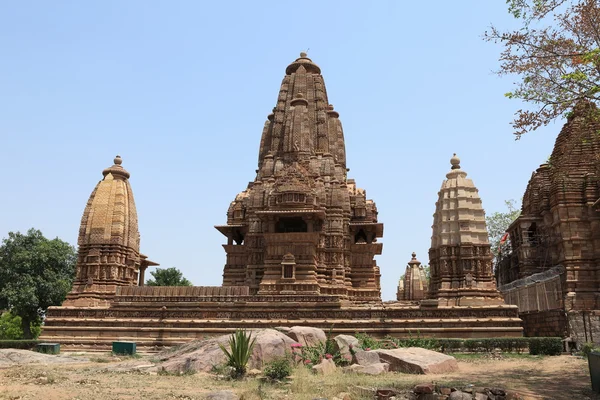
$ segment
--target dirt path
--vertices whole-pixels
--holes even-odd
[[[14,400],[37,399],[50,400],[75,399],[79,400],[146,399],[202,399],[207,392],[218,390],[232,390],[246,400],[263,399],[278,399],[296,400],[320,398],[330,398],[354,385],[373,387],[411,387],[417,382],[434,382],[453,385],[472,384],[476,386],[497,387],[515,390],[531,399],[582,400],[600,398],[591,392],[587,362],[580,358],[569,356],[493,360],[489,359],[459,360],[459,372],[446,375],[419,375],[389,374],[377,377],[351,375],[339,373],[326,377],[314,376],[303,369],[296,372],[292,385],[261,385],[255,378],[239,382],[217,380],[213,375],[199,374],[181,376],[157,375],[144,369],[152,363],[150,359],[146,358],[116,362],[106,356],[102,358],[93,357],[80,363],[64,363],[15,365],[0,370],[0,400]],[[141,370],[135,366],[142,366]]]

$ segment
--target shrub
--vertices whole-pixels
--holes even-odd
[[[19,340],[24,339],[23,331],[21,325],[22,320],[20,316],[15,315],[10,312],[3,312],[0,317],[0,340]],[[41,328],[39,322],[31,323],[31,331],[34,338],[38,337],[41,331]]]
[[[356,333],[355,336],[358,340],[359,342],[359,346],[364,350],[368,350],[366,349],[372,350],[380,348],[380,341],[372,337],[365,333]]]
[[[581,347],[581,353],[587,357],[592,351],[596,351],[598,349],[595,343],[589,342],[585,342]]]
[[[244,330],[238,329],[231,337],[229,340],[229,350],[219,343],[219,346],[224,353],[227,359],[227,365],[233,368],[232,373],[234,377],[239,377],[245,375],[247,364],[250,358],[256,339],[252,338],[252,334],[248,333]]]
[[[280,358],[268,363],[264,366],[263,371],[264,375],[274,380],[283,380],[291,374],[292,370],[292,366],[290,360],[287,358]]]
[[[557,337],[541,337],[537,338],[529,338],[529,351],[531,355],[561,355],[563,346],[561,338]]]
[[[35,340],[0,340],[0,348],[6,348],[21,349],[30,350],[34,348],[41,341]]]

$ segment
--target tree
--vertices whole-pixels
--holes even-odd
[[[486,216],[486,223],[488,231],[492,254],[496,256],[500,247],[500,242],[510,224],[516,220],[520,214],[520,210],[515,200],[505,200],[505,204],[508,210],[507,212],[495,212],[488,216]]]
[[[496,72],[500,75],[517,74],[521,81],[515,83],[514,90],[504,95],[509,98],[519,99],[531,105],[529,110],[518,109],[512,124],[517,140],[523,134],[536,129],[558,118],[567,116],[578,102],[586,100],[597,105],[600,101],[600,3],[596,0],[507,0],[509,11],[513,16],[521,21],[522,26],[518,30],[503,32],[493,26],[484,35],[484,40],[503,44],[504,48],[500,55],[500,69]]]
[[[31,328],[32,324],[39,324],[48,307],[61,304],[71,288],[74,275],[76,259],[76,250],[67,243],[57,238],[50,240],[44,237],[39,230],[31,229],[25,234],[10,232],[0,247],[0,309],[9,310],[11,314],[21,318],[21,326],[24,338],[30,340],[33,336]]]
[[[181,271],[174,267],[164,269],[158,268],[150,273],[154,278],[154,280],[150,279],[147,280],[146,285],[151,286],[192,286],[192,284],[189,280],[184,277]]]
[[[5,312],[0,315],[0,340],[20,340],[24,338],[24,335],[22,327],[22,318],[9,312]],[[41,329],[39,321],[35,321],[31,325],[32,336],[35,338],[40,335]]]

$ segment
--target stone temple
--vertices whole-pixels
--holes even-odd
[[[145,268],[156,264],[140,253],[136,211],[128,174],[118,156],[92,194],[83,214],[78,245],[77,277],[64,305],[49,309],[41,339],[59,342],[67,348],[107,348],[115,340],[135,341],[139,347],[149,350],[241,328],[257,328],[300,325],[320,327],[338,333],[407,336],[418,332],[423,335],[451,338],[521,336],[522,329],[516,306],[504,304],[491,275],[491,259],[480,200],[472,183],[452,160],[453,168],[442,188],[434,219],[431,258],[431,286],[422,301],[381,302],[380,271],[374,257],[382,252],[383,224],[379,222],[376,206],[347,174],[344,136],[339,115],[329,103],[321,69],[303,53],[285,69],[275,108],[267,118],[260,142],[256,178],[229,205],[226,224],[215,226],[226,238],[226,258],[222,286],[164,287],[143,286]]]
[[[224,271],[223,286],[248,286],[250,294],[267,295],[334,295],[352,301],[380,301],[380,273],[373,256],[382,253],[382,244],[376,241],[383,235],[383,224],[378,222],[375,202],[367,199],[365,190],[356,187],[354,180],[347,178],[346,156],[343,130],[338,114],[329,102],[320,68],[303,54],[287,67],[275,108],[266,121],[261,138],[256,179],[231,203],[227,215],[227,225],[215,227],[227,237],[227,263]]]
[[[518,306],[523,319],[525,332],[529,336],[553,336],[570,337],[578,343],[592,342],[600,343],[600,125],[600,111],[593,104],[583,101],[575,107],[558,136],[551,157],[533,173],[524,194],[521,215],[508,229],[509,239],[499,258],[497,270],[498,284],[507,301]]]

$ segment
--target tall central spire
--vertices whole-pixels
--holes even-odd
[[[374,257],[382,252],[382,244],[376,241],[383,235],[383,225],[377,221],[377,208],[372,200],[367,199],[365,191],[356,187],[355,182],[347,177],[344,137],[338,114],[328,102],[324,81],[320,68],[303,53],[288,66],[280,88],[276,105],[265,124],[260,144],[257,176],[244,192],[239,193],[230,205],[227,215],[227,225],[216,226],[227,238],[225,249],[227,256],[223,277],[223,286],[249,286],[251,295],[333,296],[354,301],[380,301],[380,272]]]
[[[286,68],[286,75],[282,81],[276,106],[268,117],[263,130],[260,146],[258,165],[259,169],[259,177],[269,176],[285,165],[295,161],[308,160],[311,156],[322,155],[331,155],[335,164],[345,169],[346,165],[345,147],[342,127],[339,119],[339,115],[328,102],[324,80],[319,67],[304,52]]]

